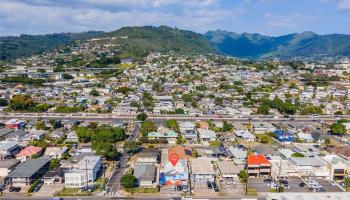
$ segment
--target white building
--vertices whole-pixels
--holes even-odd
[[[256,138],[253,134],[248,131],[242,130],[235,130],[234,132],[236,136],[241,138],[247,142],[254,142]]]
[[[202,141],[215,141],[216,139],[216,133],[214,131],[210,130],[202,129],[198,129],[199,136]]]
[[[99,156],[86,156],[72,169],[69,172],[65,173],[65,187],[72,188],[80,188],[85,186],[88,184],[93,184],[97,177],[102,165],[101,164],[101,157]]]
[[[330,172],[327,167],[326,162],[323,161],[317,157],[293,157],[289,159],[294,166],[294,167],[298,172],[300,177],[307,176],[311,176],[319,178],[328,179],[330,179]]]
[[[210,161],[210,159],[204,157],[201,157],[197,158],[191,159],[191,167],[192,175],[191,177],[193,182],[201,182],[214,181],[215,177],[215,172],[213,166]]]

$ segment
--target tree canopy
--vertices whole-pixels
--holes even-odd
[[[145,121],[147,118],[148,117],[146,113],[139,113],[136,117],[137,120],[141,121]]]
[[[146,120],[147,121],[144,121],[141,125],[140,131],[144,137],[148,135],[147,134],[150,132],[154,132],[157,131],[157,128],[154,122]]]
[[[332,124],[330,128],[331,133],[335,135],[342,136],[346,133],[346,128],[344,124],[340,123],[337,122],[337,123]]]
[[[133,175],[125,175],[121,177],[120,184],[125,188],[132,188],[136,186],[137,182],[136,176],[135,178]]]

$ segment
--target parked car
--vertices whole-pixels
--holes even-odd
[[[264,179],[264,183],[271,183],[272,181],[272,179],[268,178],[266,179]]]
[[[305,185],[305,183],[301,182],[299,185],[299,187],[304,187]]]
[[[44,183],[42,180],[41,182],[36,185],[33,189],[32,192],[36,192],[40,190],[40,189]]]
[[[330,181],[330,184],[334,186],[335,184],[336,186],[336,182],[334,181]]]
[[[176,188],[177,191],[182,191],[182,186],[181,185],[177,185]]]
[[[9,188],[9,192],[19,192],[21,189],[21,187],[16,187],[12,186]]]
[[[209,181],[207,181],[207,186],[209,189],[213,189],[211,188],[213,187],[211,182]]]
[[[219,190],[215,182],[212,182],[212,185],[215,192],[219,192]]]
[[[172,185],[171,186],[171,191],[176,191],[176,186]]]

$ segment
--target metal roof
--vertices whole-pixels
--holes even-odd
[[[36,159],[31,159],[14,169],[9,175],[10,178],[15,178],[30,177],[32,176],[50,161],[50,159],[48,158],[38,158]]]

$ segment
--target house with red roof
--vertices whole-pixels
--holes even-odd
[[[42,148],[40,147],[33,146],[29,146],[25,148],[20,151],[16,156],[16,158],[22,161],[22,162],[27,160],[28,158],[32,158],[32,156],[36,155],[40,155],[42,152]]]
[[[271,174],[271,164],[267,158],[264,155],[260,154],[252,154],[247,157],[247,166],[248,176],[251,177],[259,177],[270,176]]]

